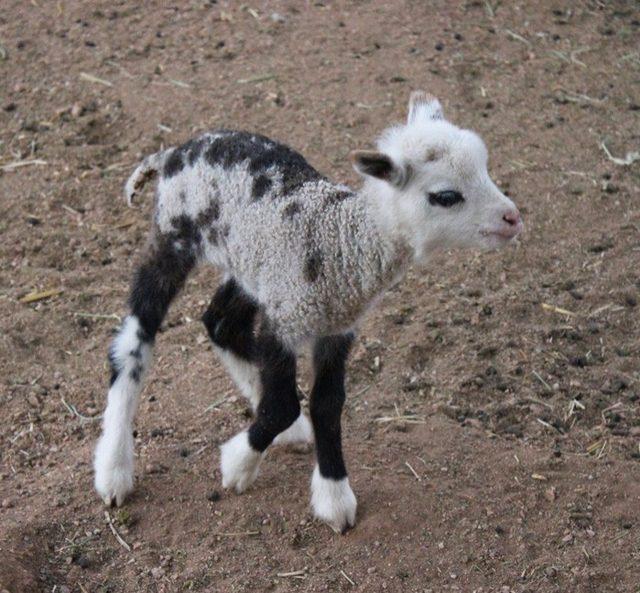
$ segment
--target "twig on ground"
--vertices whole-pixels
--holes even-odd
[[[188,83],[175,79],[168,79],[170,83],[181,88],[190,89],[192,88],[192,85]]]
[[[128,78],[132,79],[136,78],[135,76],[128,71],[122,66],[116,62],[110,60],[106,60],[105,63],[110,66],[114,67],[120,70],[120,72],[126,76]]]
[[[405,461],[405,465],[408,467],[411,472],[419,482],[421,482],[421,478],[416,471],[411,465],[408,461]]]
[[[50,298],[58,296],[64,292],[63,289],[48,289],[43,291],[34,291],[20,298],[19,302],[27,304]]]
[[[352,397],[358,397],[362,395],[371,388],[371,384],[367,384],[367,385],[360,389],[359,391],[352,395]]]
[[[553,391],[552,387],[547,383],[537,371],[533,370],[532,369],[532,373],[538,381],[540,381],[548,391]]]
[[[608,149],[603,140],[599,145],[600,147],[605,153],[608,159],[615,164],[619,166],[628,166],[632,164],[636,161],[640,160],[640,151],[628,151],[624,158],[614,157]]]
[[[554,426],[549,423],[539,418],[535,419],[542,425],[552,430],[556,430]]]
[[[127,551],[131,552],[131,548],[129,545],[120,535],[113,524],[111,517],[106,510],[104,514],[107,522],[112,532],[121,546],[125,548]]]
[[[277,75],[270,73],[262,75],[258,75],[251,77],[243,79],[237,79],[237,83],[241,84],[254,83],[266,81],[271,80],[276,78]]]
[[[40,159],[30,159],[26,160],[19,160],[8,163],[4,165],[0,166],[0,170],[5,171],[12,171],[16,169],[28,166],[33,166],[48,165],[47,161]]]
[[[530,47],[532,45],[531,42],[522,36],[514,32],[509,29],[505,29],[505,33],[510,37],[515,40],[519,41],[525,44]]]
[[[394,407],[396,415],[394,416],[386,416],[373,419],[375,422],[384,423],[392,422],[396,421],[403,422],[409,424],[425,424],[427,419],[423,416],[419,416],[414,414],[402,415],[399,410],[398,406],[394,402]]]
[[[591,47],[582,47],[584,48],[579,48],[570,52],[570,61],[582,67],[587,67],[587,65],[583,62],[582,61],[577,59],[576,56],[582,53],[584,53],[591,50]]]
[[[524,403],[535,403],[535,404],[544,406],[552,410],[553,410],[553,406],[550,404],[539,399],[532,397],[526,397],[521,400]]]
[[[226,396],[214,402],[205,408],[204,413],[208,412],[217,407],[226,401]]]
[[[260,535],[261,532],[258,530],[253,530],[255,531],[233,532],[223,532],[216,534],[220,537],[230,537],[249,536],[253,536]]]
[[[549,304],[545,303],[542,303],[542,307],[544,310],[564,315],[575,317],[577,314],[573,312],[566,309]]]
[[[67,403],[65,399],[61,396],[61,401],[66,408],[69,412],[82,420],[87,421],[96,421],[101,419],[103,415],[94,416],[92,417],[83,415],[77,411],[74,405]]]
[[[276,573],[277,578],[292,578],[305,579],[307,575],[308,567],[305,566],[303,569],[293,571]]]
[[[97,319],[114,320],[121,323],[121,317],[116,314],[103,314],[83,312],[73,312],[74,317],[86,318]]]
[[[581,104],[586,104],[590,103],[597,104],[601,104],[605,102],[605,99],[596,99],[585,94],[579,93],[574,93],[567,91],[563,89],[558,89],[558,92],[562,95],[558,98],[567,102]]]
[[[356,585],[356,584],[341,568],[340,573],[351,585],[355,587]]]
[[[374,419],[375,422],[381,423],[385,423],[397,421],[400,422],[404,422],[408,424],[425,424],[426,420],[423,416],[419,416],[413,414],[409,415],[403,415],[393,416],[379,417]]]
[[[76,216],[81,217],[82,213],[74,208],[68,205],[63,203],[62,206],[65,210]]]
[[[191,455],[191,457],[195,457],[197,456],[206,450],[209,446],[208,444],[205,444],[197,450]]]
[[[554,56],[567,63],[571,63],[570,59],[565,53],[558,50],[550,50],[550,54]]]
[[[81,72],[79,76],[82,80],[99,84],[109,87],[111,87],[114,85],[110,81],[103,79],[89,73]]]
[[[603,456],[608,440],[603,438],[596,441],[587,447],[587,453],[591,454],[595,454],[596,458],[599,459]]]

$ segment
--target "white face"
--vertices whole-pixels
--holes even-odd
[[[501,247],[512,241],[523,230],[520,215],[514,203],[499,190],[489,176],[487,169],[487,151],[481,139],[471,131],[460,129],[443,119],[438,101],[422,93],[412,97],[407,125],[389,129],[378,142],[379,152],[357,152],[353,157],[356,170],[367,177],[387,222],[410,239],[419,258],[432,250],[465,247],[489,249]]]

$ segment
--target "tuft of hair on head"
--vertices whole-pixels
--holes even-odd
[[[422,90],[416,90],[410,94],[407,123],[409,125],[420,121],[437,120],[444,119],[442,107],[437,98],[430,94]]]

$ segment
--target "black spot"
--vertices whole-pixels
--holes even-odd
[[[337,191],[331,194],[327,198],[327,203],[333,204],[341,202],[354,196],[355,195],[352,191],[343,190],[341,191]]]
[[[213,221],[218,219],[220,214],[220,208],[219,203],[217,199],[212,199],[210,205],[204,210],[199,213],[196,219],[196,226],[201,228],[210,226]]]
[[[295,190],[308,181],[318,180],[323,178],[300,154],[283,144],[271,140],[262,135],[243,132],[231,132],[223,130],[224,136],[215,139],[207,149],[204,156],[211,165],[221,165],[226,168],[248,161],[250,174],[255,176],[266,175],[272,167],[277,167],[283,176],[283,193],[287,194]]]
[[[141,360],[142,356],[141,349],[141,345],[137,345],[139,346],[135,349],[130,351],[129,354],[131,356],[137,360]]]
[[[252,196],[255,201],[259,200],[272,186],[272,179],[264,175],[259,175],[258,177],[254,178],[252,192]]]
[[[181,203],[185,203],[187,199],[187,196],[185,191],[180,191],[179,196]]]
[[[282,213],[283,219],[292,219],[296,214],[300,212],[301,208],[299,202],[293,201],[284,208]]]
[[[192,167],[201,155],[203,149],[207,142],[207,137],[202,137],[197,139],[191,140],[184,144],[181,149],[186,156],[188,162]]]
[[[221,230],[221,233],[222,237],[226,239],[229,235],[230,231],[230,225],[228,224],[224,224]]]
[[[122,369],[117,362],[115,357],[115,353],[110,349],[108,356],[109,363],[111,371],[110,382],[110,386],[113,386],[117,379]]]
[[[195,252],[199,246],[200,240],[200,236],[199,229],[196,222],[187,215],[183,214],[172,218],[170,222],[172,227],[172,231],[163,236],[165,240],[179,243],[181,250]],[[192,254],[195,258],[195,253]]]
[[[207,238],[210,244],[214,246],[218,245],[219,237],[219,230],[215,225],[208,230]]]
[[[207,494],[207,500],[211,502],[215,502],[219,501],[221,497],[218,491],[215,490]]]
[[[172,177],[182,171],[186,163],[192,166],[200,156],[207,141],[207,137],[202,137],[197,139],[193,139],[174,149],[165,162],[163,173],[164,177],[168,178]]]
[[[133,381],[138,382],[140,381],[141,376],[143,367],[141,366],[143,365],[137,364],[130,372],[130,377]]]
[[[305,279],[309,282],[315,282],[318,278],[320,274],[322,267],[323,263],[323,259],[321,253],[317,251],[315,251],[306,257],[304,265],[304,275]]]
[[[163,176],[166,178],[170,178],[182,171],[184,167],[184,163],[182,155],[180,149],[174,149],[165,162],[163,172]]]

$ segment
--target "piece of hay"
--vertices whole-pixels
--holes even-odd
[[[50,298],[56,297],[63,293],[63,289],[48,289],[43,291],[34,291],[26,295],[19,299],[19,302],[26,304],[31,303]]]

